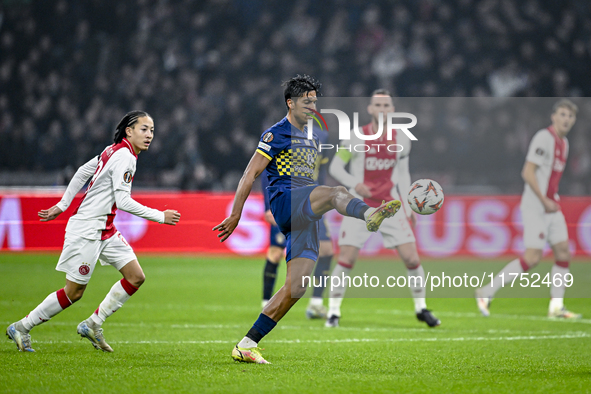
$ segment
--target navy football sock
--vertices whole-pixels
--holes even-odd
[[[365,220],[364,214],[370,207],[360,199],[354,197],[348,204],[346,208],[346,212],[348,216],[354,217],[363,220]]]
[[[275,284],[278,265],[273,263],[267,258],[264,271],[263,286],[263,300],[268,300],[272,297]]]
[[[321,298],[326,285],[323,281],[323,277],[330,275],[330,268],[331,262],[333,255],[329,255],[327,256],[323,256],[318,259],[315,270],[314,275],[315,281],[314,279],[314,284],[322,284],[323,286],[318,287],[314,286],[313,293],[313,297],[317,297]]]
[[[277,323],[269,317],[261,313],[257,320],[247,334],[246,337],[257,343],[275,327]]]

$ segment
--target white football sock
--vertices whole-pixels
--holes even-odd
[[[564,302],[563,298],[551,298],[549,305],[549,310],[552,311],[561,310],[564,306],[563,302]]]
[[[33,327],[41,324],[49,320],[56,315],[72,304],[72,303],[66,295],[64,289],[61,289],[48,295],[42,303],[41,303],[24,318],[20,320],[26,332],[29,332]]]
[[[103,324],[105,320],[123,306],[123,305],[137,289],[124,279],[122,279],[114,284],[105,298],[100,304],[99,307],[90,317],[93,322],[99,326]]]
[[[496,276],[491,283],[481,288],[479,292],[482,297],[488,297],[492,298],[499,289],[512,281],[516,276],[510,274],[520,274],[524,272],[522,265],[519,258],[512,261],[505,266]]]
[[[564,267],[554,264],[551,270],[550,276],[551,286],[550,293],[551,299],[549,308],[550,310],[561,309],[563,308],[563,301],[566,287],[566,283],[564,279],[565,275],[571,271],[568,267]],[[560,283],[560,286],[556,286],[554,282]],[[556,278],[556,281],[553,279]]]
[[[329,299],[329,306],[328,317],[332,316],[336,316],[340,317],[341,313],[340,309],[346,290],[347,280],[343,280],[343,277],[347,277],[350,272],[352,268],[346,267],[339,262],[335,267],[332,272],[331,276],[338,277],[340,281],[339,286],[332,287],[332,280],[331,283],[331,289]]]
[[[245,337],[238,343],[238,347],[247,349],[250,348],[254,348],[258,346],[258,343],[247,337]]]
[[[367,221],[367,220],[372,213],[377,209],[375,208],[371,208],[371,207],[364,212],[364,217],[366,221]]]
[[[426,289],[424,269],[421,264],[419,266],[413,269],[407,269],[409,285],[414,302],[415,308],[415,312],[419,313],[426,308]],[[411,281],[411,276],[413,278]]]
[[[309,306],[322,306],[323,304],[323,298],[319,297],[312,297],[309,302]]]

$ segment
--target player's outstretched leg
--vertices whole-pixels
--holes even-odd
[[[77,325],[77,333],[81,335],[81,337],[89,340],[95,349],[104,351],[105,352],[113,352],[113,350],[106,342],[103,333],[103,329],[91,321],[86,320]]]
[[[482,289],[477,289],[475,292],[475,297],[478,309],[484,317],[489,317],[490,315],[490,306],[492,299],[492,297],[483,296],[482,293]]]
[[[106,343],[103,332],[101,327],[105,320],[123,306],[123,305],[138,289],[145,279],[137,261],[133,261],[121,269],[121,273],[137,272],[135,276],[130,274],[127,276],[136,278],[132,283],[124,278],[114,284],[105,298],[96,310],[90,317],[79,324],[76,331],[83,337],[89,340],[95,349],[113,353],[113,349]]]
[[[345,280],[339,281],[338,286],[331,286],[329,298],[329,306],[328,317],[324,327],[331,328],[335,328],[339,327],[339,323],[341,316],[341,307],[347,288],[347,283]],[[341,278],[348,276],[353,267],[357,251],[355,247],[348,245],[342,245],[338,262],[332,272],[330,276]],[[347,258],[350,253],[354,254],[355,257],[351,258]]]
[[[111,316],[115,312],[137,291],[138,287],[134,286],[124,278],[114,284],[105,298],[93,314],[87,319],[81,322],[77,327],[77,333],[83,338],[88,339],[94,348],[106,352],[113,352],[113,348],[105,341],[102,325],[107,317]],[[143,282],[143,275],[140,282]]]
[[[318,259],[312,280],[313,294],[306,309],[305,315],[309,319],[325,319],[327,316],[327,310],[323,303],[323,293],[326,286],[326,278],[330,273],[330,267],[332,258],[332,254],[327,255],[321,255]],[[320,249],[322,250],[323,246],[322,244],[325,243],[329,245],[332,252],[332,246],[331,241],[321,241]]]
[[[430,327],[436,327],[440,325],[441,321],[433,315],[431,311],[427,309],[426,298],[426,288],[424,268],[422,266],[415,242],[408,242],[395,246],[407,269],[408,284],[413,298],[415,313],[418,320],[425,323]]]
[[[569,261],[561,262],[557,261],[552,268],[550,275],[551,278],[562,278],[561,282],[557,280],[552,280],[552,285],[550,291],[551,299],[549,303],[548,316],[549,318],[568,319],[578,319],[583,318],[581,314],[567,310],[564,304],[564,299],[566,284],[565,275],[569,273]]]
[[[367,229],[372,232],[377,231],[384,219],[394,216],[401,206],[400,201],[396,200],[385,202],[377,208],[370,208],[366,203],[350,194],[345,187],[339,186],[335,187],[319,186],[314,189],[310,195],[311,211],[316,215],[322,215],[332,209],[336,209],[339,213],[343,215],[357,218],[366,222]]]
[[[29,333],[23,327],[21,322],[16,322],[7,327],[6,333],[7,337],[13,341],[16,345],[18,350],[24,352],[36,352],[31,346],[31,338]]]
[[[493,279],[489,284],[480,288],[475,291],[475,297],[478,308],[484,317],[488,317],[490,314],[490,305],[497,291],[509,284],[513,277],[526,271],[537,263],[541,257],[541,249],[538,257],[537,252],[526,252],[525,256],[514,260],[507,264]],[[527,257],[532,263],[528,264],[525,257]]]
[[[80,285],[67,281],[66,287],[50,294],[34,309],[29,314],[19,321],[12,324],[7,328],[6,333],[9,338],[14,341],[19,351],[35,352],[31,346],[30,330],[36,326],[44,323],[48,321],[54,316],[70,306],[74,302],[81,298],[84,291],[85,285]],[[70,297],[65,293],[69,291]]]
[[[579,319],[583,315],[572,312],[566,309],[564,305],[564,299],[566,287],[566,279],[565,279],[570,272],[569,265],[570,257],[571,259],[568,243],[569,242],[565,241],[551,246],[556,257],[556,261],[551,270],[550,275],[552,285],[551,286],[550,293],[551,299],[549,304],[548,317],[552,318],[571,319]]]
[[[441,321],[432,314],[430,310],[423,308],[421,311],[416,313],[417,318],[419,321],[424,322],[430,327],[436,327],[440,325]]]
[[[373,232],[377,232],[380,226],[384,219],[394,216],[401,206],[401,202],[397,200],[393,200],[388,202],[383,201],[383,203],[379,207],[367,212],[370,212],[368,216],[366,216],[366,224],[368,231]]]
[[[278,321],[282,318],[299,299],[304,296],[308,283],[305,279],[310,277],[316,261],[306,258],[298,257],[287,262],[287,266],[286,279],[285,283],[276,293],[267,304],[252,327],[245,336],[234,348],[231,355],[234,360],[242,362],[262,364],[269,364],[262,356],[258,347],[258,343],[276,326]]]

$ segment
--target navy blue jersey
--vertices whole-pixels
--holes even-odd
[[[318,152],[315,168],[314,180],[320,185],[324,185],[326,182],[326,178],[328,170],[329,158],[325,152]],[[329,141],[329,133],[325,130],[321,130],[315,127],[313,130],[314,134],[318,136],[319,140],[319,144],[327,144]]]
[[[330,159],[321,152],[318,152],[317,158],[315,166],[314,179],[318,184],[325,184],[329,160]],[[261,175],[261,188],[264,197],[264,201],[265,211],[270,210],[269,194],[267,190],[267,186],[269,186],[269,178],[266,168]],[[327,131],[314,128],[314,133],[318,135],[320,145],[328,143],[329,135]]]
[[[275,191],[268,197],[272,200],[275,193],[315,184],[314,171],[317,159],[319,142],[318,135],[314,134],[312,140],[308,140],[306,127],[303,132],[292,125],[286,117],[265,131],[261,136],[257,151],[271,161],[266,168],[270,187]]]

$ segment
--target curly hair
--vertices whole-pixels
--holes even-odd
[[[319,95],[319,91],[322,85],[319,81],[316,80],[312,77],[306,74],[302,75],[299,74],[281,84],[285,87],[284,91],[285,105],[289,108],[286,100],[304,96],[308,92],[314,91]]]

